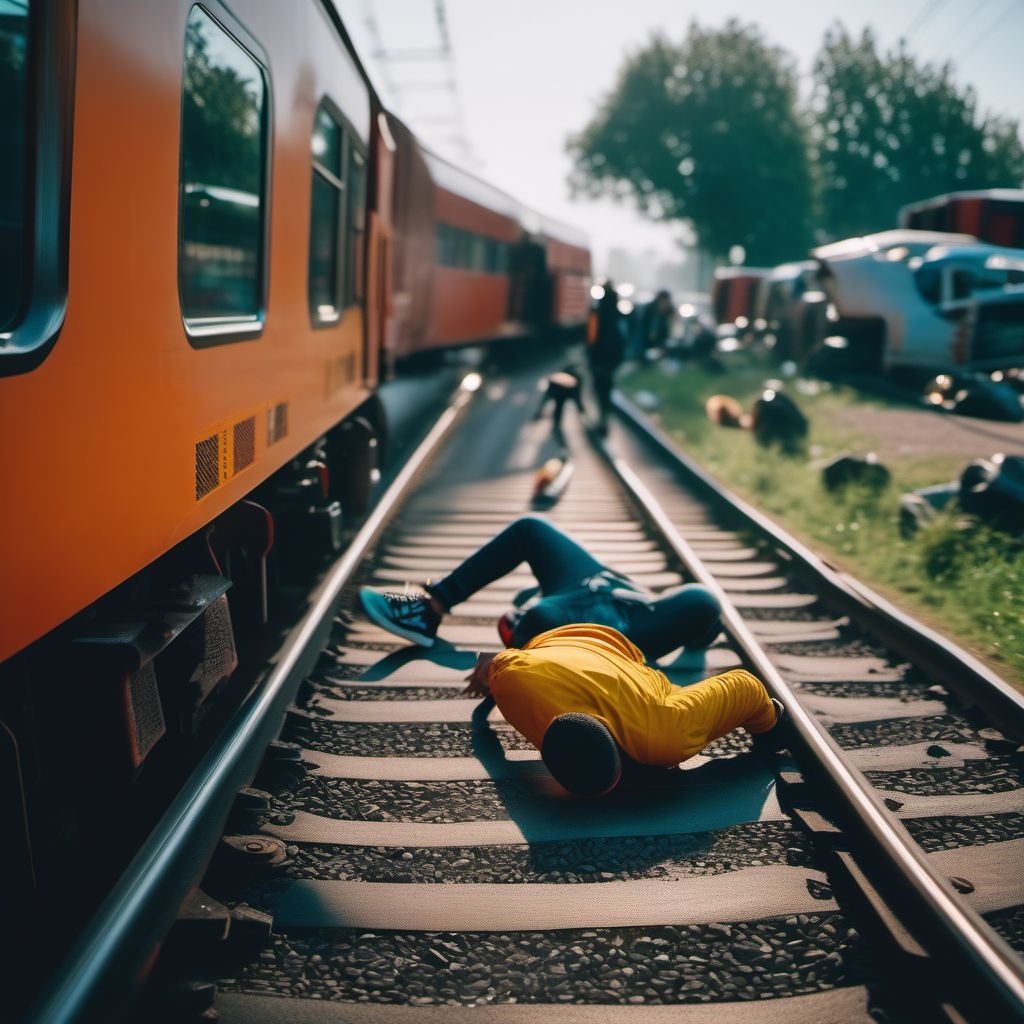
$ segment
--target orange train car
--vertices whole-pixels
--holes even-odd
[[[366,401],[375,383],[364,340],[362,250],[371,99],[367,87],[318,4],[298,4],[286,18],[271,0],[236,5],[245,23],[217,4],[165,3],[144,9],[118,0],[87,0],[78,5],[67,265],[66,311],[35,366],[25,361],[41,338],[18,336],[0,354],[0,372],[9,355],[15,372],[0,381],[8,437],[21,436],[3,450],[5,488],[24,501],[5,502],[0,559],[8,581],[38,581],[0,618],[0,659],[49,630],[203,527]],[[210,113],[219,73],[232,80],[239,109]],[[212,153],[209,135],[234,130]],[[61,127],[43,121],[36,134]]]
[[[381,108],[331,0],[161,0],[29,0],[0,7],[0,75],[6,96],[0,129],[0,407],[3,423],[0,567],[6,587],[0,631],[0,810],[6,823],[25,822],[0,854],[7,877],[31,882],[64,877],[99,802],[193,744],[240,659],[253,652],[278,601],[341,543],[340,522],[366,505],[384,421],[375,393],[380,365],[430,349],[582,327],[589,260],[585,239],[565,228],[527,232],[528,212],[508,196],[423,150],[407,128]]]
[[[381,417],[373,392],[388,306],[392,144],[381,130],[375,98],[330,4],[172,0],[142,5],[126,0],[29,0],[0,9],[0,72],[5,83],[0,218],[0,404],[3,425],[0,564],[7,594],[0,620],[0,812],[11,825],[11,877],[42,881],[65,873],[90,793],[113,792],[142,773],[154,751],[192,743],[213,700],[301,567],[340,544],[340,517],[366,500]]]

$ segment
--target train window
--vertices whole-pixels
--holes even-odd
[[[496,257],[495,272],[501,274],[507,274],[509,269],[509,260],[510,248],[507,243],[498,243]]]
[[[73,0],[0,0],[0,171],[0,375],[26,373],[40,365],[54,345],[63,326],[67,308],[68,227],[70,211],[71,120],[74,100],[76,31]]]
[[[470,269],[479,272],[487,272],[487,244],[488,240],[482,236],[472,235],[471,240]]]
[[[322,104],[316,114],[312,139],[312,156],[313,160],[309,268],[309,298],[311,314],[315,323],[335,323],[341,314],[341,279],[343,255],[340,246],[346,184],[344,178],[346,138],[338,122]]]
[[[452,229],[446,224],[438,223],[436,227],[435,244],[435,259],[439,266],[451,266],[453,257],[453,243]]]
[[[509,257],[509,244],[439,222],[436,226],[435,245],[435,261],[439,266],[472,270],[478,272],[502,275],[508,273]]]
[[[0,151],[5,155],[0,162],[0,331],[6,330],[18,318],[28,291],[28,274],[26,236],[28,228],[27,217],[30,208],[26,200],[26,168],[28,153],[26,137],[26,114],[29,70],[28,51],[29,10],[27,0],[0,0],[0,94],[5,97],[0,113]]]
[[[470,267],[470,256],[471,236],[468,232],[461,229],[455,229],[455,266],[464,269]]]
[[[181,135],[179,283],[182,310],[191,340],[209,343],[260,332],[264,300],[264,241],[267,120],[266,85],[262,66],[202,8],[193,7],[186,26]]]
[[[366,163],[364,157],[354,147],[350,147],[348,170],[349,192],[348,231],[348,287],[346,293],[347,300],[351,303],[362,300],[364,293],[365,204],[366,200]]]

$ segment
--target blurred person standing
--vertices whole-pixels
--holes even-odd
[[[670,337],[674,311],[670,292],[663,289],[656,294],[654,299],[642,307],[637,316],[637,324],[633,339],[637,358],[642,361],[646,361],[649,349],[660,349],[665,347]]]
[[[587,326],[587,353],[592,386],[598,408],[597,430],[602,434],[606,434],[608,418],[611,408],[611,395],[616,371],[623,359],[625,346],[622,317],[618,307],[619,298],[611,280],[605,282],[602,296],[591,311]]]

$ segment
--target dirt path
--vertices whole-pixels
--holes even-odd
[[[935,455],[962,456],[966,459],[990,456],[995,453],[1024,454],[1024,423],[1011,424],[935,412],[926,409],[900,408],[881,408],[872,404],[858,404],[835,412],[835,425],[861,432],[877,439],[876,451],[882,459],[888,456],[917,457]]]

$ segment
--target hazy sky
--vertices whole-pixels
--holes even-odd
[[[571,165],[565,151],[566,137],[586,124],[596,105],[612,86],[625,54],[643,45],[655,29],[679,40],[692,18],[704,25],[721,25],[730,17],[760,24],[769,40],[793,53],[806,87],[812,61],[827,26],[838,19],[854,32],[870,24],[886,48],[903,35],[915,56],[935,62],[954,61],[959,80],[975,85],[982,108],[1024,121],[1024,0],[829,0],[777,2],[755,0],[447,0],[446,7],[465,133],[477,162],[471,165],[446,137],[453,126],[442,119],[454,109],[449,93],[434,86],[447,75],[442,66],[433,61],[393,61],[383,68],[373,57],[375,45],[366,16],[373,13],[385,50],[435,46],[438,38],[433,16],[434,0],[336,0],[355,44],[383,96],[427,143],[543,212],[588,230],[599,272],[610,245],[637,250],[652,246],[668,254],[674,252],[679,229],[649,223],[629,208],[614,203],[571,200],[566,180]],[[389,94],[388,80],[399,87]]]

